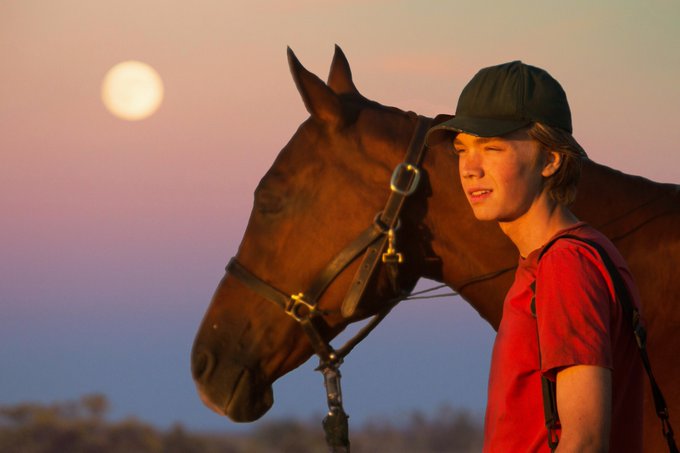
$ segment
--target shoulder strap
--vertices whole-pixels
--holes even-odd
[[[565,238],[577,240],[587,244],[597,251],[603,262],[612,281],[614,287],[616,298],[622,308],[624,318],[628,319],[637,343],[642,362],[650,382],[656,412],[662,424],[662,433],[666,439],[670,453],[679,453],[674,439],[673,432],[669,419],[669,413],[665,399],[654,377],[646,347],[647,332],[641,322],[640,313],[633,303],[630,293],[620,273],[602,245],[592,240],[569,234],[565,234],[554,239],[545,245],[538,258],[539,261],[548,250],[557,240]],[[544,382],[543,388],[544,410],[546,417],[546,425],[549,431],[548,442],[552,452],[556,446],[558,441],[556,435],[553,446],[554,431],[551,432],[551,426],[555,426],[555,418],[558,417],[556,406],[555,388],[551,389],[553,393],[546,396],[546,386]],[[535,281],[530,285],[534,294],[531,304],[532,315],[536,318],[535,301]],[[543,377],[543,381],[548,381],[554,386],[547,378]]]
[[[551,452],[554,452],[559,442],[559,438],[557,435],[557,430],[560,426],[556,397],[556,383],[552,381],[542,374],[541,379],[545,425],[548,432],[548,444]],[[531,283],[532,296],[530,306],[532,316],[536,319],[536,303],[535,299],[536,289],[536,280]],[[536,333],[538,352],[539,373],[542,367],[542,359],[541,355],[538,325],[536,322]]]

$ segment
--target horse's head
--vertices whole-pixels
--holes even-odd
[[[292,75],[310,116],[299,128],[258,185],[248,226],[235,258],[240,265],[266,284],[290,295],[306,291],[334,258],[373,223],[377,213],[384,209],[390,190],[390,181],[393,170],[403,159],[417,122],[417,116],[367,100],[356,90],[345,55],[337,47],[327,84],[305,69],[290,50],[288,54]],[[263,415],[273,404],[272,384],[276,379],[305,362],[313,352],[310,342],[298,323],[281,308],[228,272],[219,285],[198,332],[192,352],[192,370],[201,397],[208,406],[236,421],[252,421]],[[350,322],[372,315],[396,293],[383,266],[379,264],[356,311],[349,317],[344,317],[340,307],[359,265],[360,258],[352,260],[330,283],[317,303],[323,315],[313,319],[324,340],[331,340]],[[400,288],[411,289],[425,268],[425,258],[428,254],[427,234],[419,220],[425,214],[428,186],[426,175],[416,194],[409,199],[397,237],[399,250],[405,257],[398,276]]]

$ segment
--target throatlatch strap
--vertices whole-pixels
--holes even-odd
[[[654,377],[646,347],[647,332],[641,322],[641,315],[633,303],[630,293],[620,273],[604,248],[597,242],[574,235],[567,234],[558,237],[546,244],[538,257],[538,262],[547,251],[557,240],[565,238],[572,239],[588,244],[598,252],[605,266],[614,286],[616,298],[622,308],[624,318],[628,319],[637,343],[643,365],[648,376],[654,401],[656,413],[662,424],[662,433],[667,442],[670,453],[680,453],[674,439],[674,433],[669,420],[669,412],[663,394]],[[550,428],[549,414],[554,413],[557,423],[559,422],[554,389],[546,396],[545,384],[543,389],[544,401],[544,412],[546,416],[546,425],[549,431],[548,442],[552,452],[556,446],[559,439],[555,436],[553,444]],[[531,307],[532,315],[536,318],[535,301],[535,280],[531,286],[533,293]],[[539,365],[540,363],[540,348],[539,350]]]

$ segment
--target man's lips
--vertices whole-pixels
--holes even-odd
[[[492,189],[484,188],[474,188],[467,190],[468,197],[472,203],[480,202],[486,199],[490,196],[493,191]]]

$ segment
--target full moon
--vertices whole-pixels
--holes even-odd
[[[132,121],[145,119],[154,113],[159,107],[163,99],[164,88],[162,80],[157,72],[148,64],[137,61],[126,61],[115,65],[107,73],[102,84],[102,100],[106,108],[114,115],[122,119]]]

